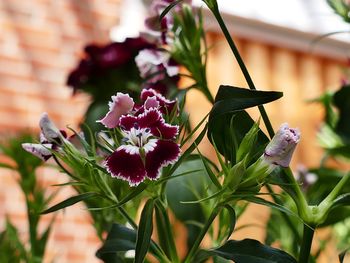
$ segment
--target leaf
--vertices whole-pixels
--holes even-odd
[[[140,220],[139,224],[139,228],[137,234],[136,246],[135,251],[135,258],[134,263],[140,263],[144,262],[144,260],[151,242],[151,237],[153,230],[153,217],[154,201],[153,199],[149,199],[146,203],[142,211]]]
[[[215,99],[215,103],[209,115],[208,132],[208,138],[212,143],[214,141],[220,153],[233,163],[235,163],[236,159],[235,155],[239,145],[243,138],[253,126],[254,122],[248,114],[243,109],[261,105],[278,99],[284,94],[280,92],[251,90],[235,87],[221,85]],[[256,148],[258,149],[261,145],[268,142],[267,137],[259,130]],[[252,150],[253,152],[257,152],[257,150]]]
[[[249,131],[255,123],[246,111],[236,111],[238,112],[228,113],[220,116],[216,118],[209,118],[208,129],[208,137],[212,144],[216,143],[215,144],[217,149],[226,159],[231,161],[232,165],[236,163],[236,152],[240,144],[245,136]],[[256,153],[256,156],[252,156],[251,162],[255,161],[263,152],[263,150],[269,141],[266,135],[259,129],[258,137],[251,151],[252,152]]]
[[[344,259],[348,250],[349,249],[347,249],[343,251],[338,255],[339,259],[339,262],[342,263],[344,262]]]
[[[341,195],[337,198],[334,201],[332,207],[341,206],[350,206],[350,193],[346,193],[346,194]]]
[[[245,263],[249,262],[260,263],[296,263],[297,261],[290,255],[284,251],[261,244],[259,241],[251,239],[245,239],[240,241],[231,240],[227,241],[224,245],[216,249],[210,250],[209,253],[219,256],[223,258],[232,260],[236,263]]]
[[[97,193],[91,192],[87,192],[89,193],[85,193],[75,196],[71,197],[53,206],[52,207],[41,212],[41,214],[46,214],[57,211],[58,210],[74,205],[74,204],[92,197],[95,196],[97,196]]]
[[[217,94],[215,98],[215,103],[212,109],[210,114],[213,118],[226,113],[243,110],[252,107],[261,105],[278,99],[283,96],[283,92],[267,91],[263,91],[253,90],[231,86],[221,85]]]
[[[160,15],[159,17],[159,21],[161,21],[167,14],[170,10],[178,4],[184,0],[176,0],[166,7]]]
[[[173,230],[169,219],[167,211],[163,204],[160,200],[157,200],[155,204],[155,210],[157,230],[159,244],[166,254],[168,258],[172,261],[177,262],[179,261],[176,250],[176,246],[174,240]]]
[[[223,207],[228,211],[229,217],[229,231],[227,235],[227,240],[230,237],[234,230],[236,223],[236,215],[235,210],[229,205],[227,204]]]
[[[131,229],[119,224],[114,223],[109,233],[106,240],[101,248],[96,251],[96,257],[102,260],[106,263],[120,263],[124,261],[117,256],[117,253],[135,249],[136,237],[137,234],[135,230]]]
[[[338,121],[336,125],[335,131],[348,143],[350,142],[350,120],[349,116],[350,108],[350,85],[345,85],[347,86],[344,86],[338,91],[334,94],[333,99],[333,104],[338,108],[339,112],[339,117]]]

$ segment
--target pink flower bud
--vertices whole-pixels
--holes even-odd
[[[297,129],[289,128],[288,123],[283,123],[280,128],[271,141],[267,146],[265,150],[264,157],[266,161],[272,164],[279,165],[283,167],[288,167],[290,163],[292,155],[294,151],[296,146],[300,139],[300,131]]]

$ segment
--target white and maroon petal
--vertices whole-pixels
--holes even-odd
[[[120,178],[120,179],[128,181],[130,186],[135,186],[142,182],[145,178],[146,174],[145,168],[141,158],[139,154],[132,154],[128,153],[124,148],[119,148],[114,152],[106,159],[105,164],[107,170],[111,175],[113,177]]]
[[[176,105],[177,101],[175,100],[170,100],[166,99],[163,95],[153,89],[143,89],[141,93],[141,100],[145,101],[150,97],[156,97],[156,98],[159,103],[160,107],[160,111],[164,114],[168,114],[172,113],[173,110]]]
[[[153,151],[148,152],[146,156],[146,169],[147,175],[146,175],[149,179],[154,180],[158,178],[159,177],[161,168],[177,161],[180,154],[180,150],[179,145],[174,142],[170,141],[159,140],[156,145],[156,146]]]
[[[47,161],[52,155],[51,151],[49,149],[53,148],[52,147],[52,144],[44,144],[46,145],[39,144],[27,143],[23,143],[22,146],[23,149],[28,152],[43,160],[43,161]]]
[[[138,124],[140,128],[150,128],[153,135],[165,139],[173,139],[177,136],[178,132],[178,126],[174,126],[166,123],[160,112],[156,109],[151,109],[146,111],[142,114],[138,116]]]
[[[123,129],[127,131],[131,130],[131,128],[136,128],[134,127],[138,125],[138,118],[134,116],[130,115],[125,115],[121,117],[120,120],[119,126]]]
[[[52,142],[56,143],[61,141],[61,138],[62,136],[60,131],[49,118],[47,113],[46,112],[41,115],[41,116],[39,124],[42,134],[42,135],[48,142],[52,143]]]
[[[133,108],[134,106],[134,102],[132,98],[127,94],[122,93],[118,92],[116,96],[112,96],[112,100],[109,104],[109,111],[103,119],[97,121],[102,123],[105,127],[110,128],[114,128],[118,126],[119,125],[120,117],[124,115],[129,113]]]

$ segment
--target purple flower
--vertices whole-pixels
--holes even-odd
[[[132,110],[134,106],[134,102],[132,98],[127,94],[125,94],[118,92],[116,96],[112,96],[112,100],[109,104],[109,111],[104,118],[98,121],[102,123],[105,127],[110,128],[114,128],[118,126],[120,117],[128,113]]]
[[[300,131],[297,129],[289,128],[288,124],[284,123],[272,139],[265,149],[264,158],[266,161],[272,164],[279,165],[283,167],[288,167],[290,163],[292,155],[296,147],[296,146],[300,139]]]
[[[154,180],[158,178],[162,167],[176,162],[180,154],[180,149],[178,144],[174,141],[178,133],[178,126],[174,126],[166,123],[158,109],[152,108],[137,116],[129,115],[125,115],[120,118],[120,125],[124,136],[123,140],[124,144],[118,147],[105,161],[105,165],[112,176],[128,181],[131,186],[135,186],[147,179]]]

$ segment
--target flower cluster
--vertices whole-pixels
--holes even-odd
[[[166,123],[163,114],[167,114],[176,111],[176,101],[167,100],[164,96],[151,89],[142,91],[141,95],[142,105],[136,105],[131,97],[127,94],[119,93],[115,96],[112,96],[112,100],[109,104],[109,111],[104,118],[99,121],[107,128],[119,128],[123,136],[122,143],[105,161],[105,165],[108,171],[112,176],[128,181],[131,186],[136,186],[147,178],[151,180],[159,179],[161,168],[176,161],[180,154],[180,150],[179,145],[175,141],[179,131],[178,126]]]

